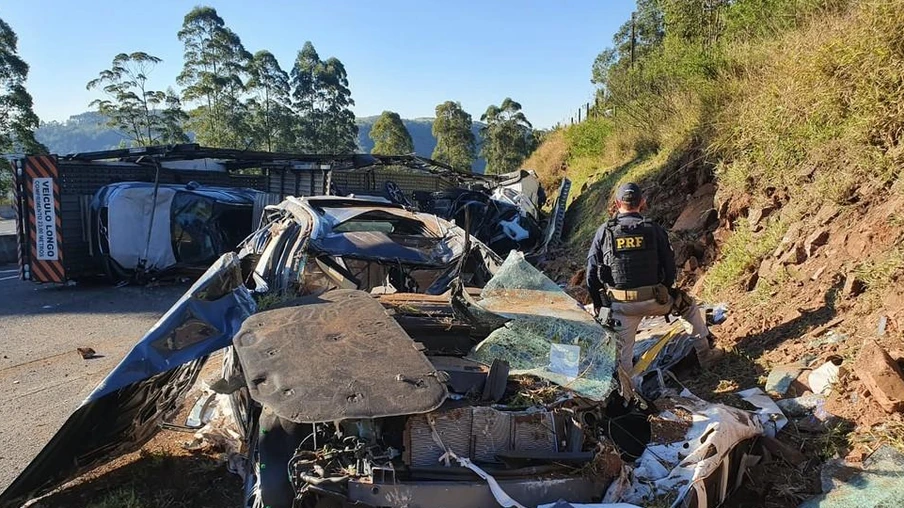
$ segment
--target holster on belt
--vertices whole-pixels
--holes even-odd
[[[671,313],[678,316],[685,314],[690,307],[694,304],[694,299],[685,291],[681,289],[674,289],[673,292],[674,295]]]
[[[668,288],[661,284],[660,284],[653,287],[653,292],[656,302],[663,305],[669,303],[671,299]]]

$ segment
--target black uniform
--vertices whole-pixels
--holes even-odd
[[[597,230],[589,252],[586,274],[588,288],[595,307],[601,307],[603,302],[599,292],[606,287],[623,290],[661,284],[669,288],[675,283],[676,269],[674,255],[666,231],[660,226],[637,213],[618,213],[615,218],[608,221]]]

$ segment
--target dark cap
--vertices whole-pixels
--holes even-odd
[[[621,185],[618,189],[616,195],[616,199],[621,202],[631,205],[639,205],[642,199],[642,192],[640,188],[637,184],[631,182]]]

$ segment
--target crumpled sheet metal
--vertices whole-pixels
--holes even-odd
[[[692,412],[692,423],[683,440],[672,443],[660,444],[651,443],[638,460],[633,470],[627,469],[622,472],[628,478],[613,482],[603,499],[604,502],[624,502],[645,505],[656,497],[679,493],[671,506],[679,506],[695,489],[697,499],[708,499],[704,480],[715,472],[739,443],[763,434],[763,428],[760,422],[752,413],[720,404],[708,403],[685,390],[675,400],[676,406]],[[725,491],[716,493],[716,499],[723,499],[735,486],[725,485]],[[660,416],[667,419],[674,419],[675,415],[666,409]]]
[[[89,395],[84,403],[96,400],[121,388],[206,356],[231,344],[231,340],[245,319],[255,311],[256,305],[249,291],[242,285],[240,262],[235,253],[227,253],[217,260],[143,337],[117,366]]]
[[[834,461],[823,466],[823,494],[801,504],[800,508],[892,507],[902,506],[904,500],[904,455],[889,446],[885,445],[864,461],[862,470],[848,466],[841,460]]]
[[[496,359],[507,361],[515,375],[536,375],[593,400],[604,401],[615,388],[613,374],[616,368],[616,335],[599,324],[573,299],[542,273],[525,260],[523,253],[513,251],[483,290],[478,305],[483,309],[509,320],[506,325],[494,331],[471,351],[469,358],[489,365]]]

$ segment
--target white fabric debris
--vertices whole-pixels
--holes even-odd
[[[840,371],[840,367],[831,361],[827,361],[821,366],[811,372],[808,378],[808,384],[811,390],[816,394],[828,395],[831,392],[832,386],[838,382]]]
[[[755,387],[750,389],[737,392],[741,398],[758,408],[756,412],[767,436],[774,437],[788,422],[787,418],[775,402],[764,392],[760,389]]]

